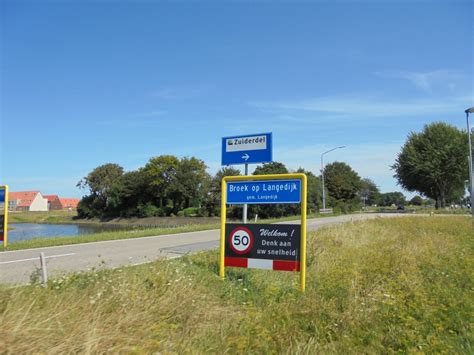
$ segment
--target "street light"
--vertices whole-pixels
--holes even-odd
[[[471,213],[474,218],[474,190],[473,169],[473,162],[471,137],[471,133],[469,121],[469,113],[474,113],[474,107],[472,107],[465,110],[466,115],[467,127],[468,136],[469,154],[469,172],[470,190],[471,212]]]
[[[340,146],[333,148],[321,154],[321,169],[322,185],[322,189],[323,209],[326,209],[326,196],[325,192],[324,173],[324,166],[323,159],[324,155],[328,153],[337,149],[345,148],[345,146]]]

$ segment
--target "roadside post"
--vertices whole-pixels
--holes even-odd
[[[222,179],[221,206],[220,255],[220,278],[225,279],[225,267],[238,267],[300,272],[300,291],[305,292],[306,268],[306,234],[307,202],[307,178],[305,174],[281,174],[246,176],[227,176]],[[301,204],[301,224],[246,224],[226,223],[226,212],[227,204]]]
[[[222,137],[222,159],[221,161],[223,166],[244,164],[244,174],[248,176],[248,164],[253,163],[264,163],[272,161],[272,133],[263,133],[259,134],[254,134],[238,136],[226,137]],[[246,202],[243,206],[243,223],[247,223],[247,206]]]
[[[46,262],[46,258],[43,252],[41,252],[40,255],[40,262],[42,277],[42,283],[45,288],[47,286],[48,278]]]
[[[0,187],[0,240],[2,243],[4,248],[6,248],[8,244],[8,185],[4,185]]]

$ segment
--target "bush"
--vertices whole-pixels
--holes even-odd
[[[98,212],[93,208],[94,196],[90,195],[92,196],[86,196],[82,198],[78,205],[77,210],[78,218],[91,218],[96,217],[98,216]]]
[[[210,217],[219,216],[220,214],[220,208],[217,206],[209,204],[206,204],[201,207],[199,211],[199,216],[206,217]]]
[[[357,211],[361,209],[361,205],[359,201],[355,199],[347,201],[339,201],[335,200],[333,204],[333,212],[336,213],[341,213],[345,214]]]
[[[419,196],[418,195],[414,196],[410,201],[410,204],[416,206],[421,206],[423,203],[423,199]]]
[[[177,215],[180,217],[195,217],[200,215],[200,209],[197,207],[190,207],[188,208],[187,208],[178,212]]]
[[[161,209],[151,203],[146,203],[148,204],[139,204],[137,208],[137,216],[140,217],[149,217],[158,216],[158,214],[160,210]]]
[[[173,208],[169,206],[163,206],[165,207],[158,208],[156,213],[155,216],[162,217],[170,216],[172,214]]]

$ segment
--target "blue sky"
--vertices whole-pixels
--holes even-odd
[[[361,176],[372,178],[384,192],[399,190],[390,167],[408,134],[433,121],[442,120],[465,129],[464,109],[473,105],[473,54],[474,22],[472,2],[468,1],[192,1],[49,1],[37,2],[2,0],[1,5],[1,148],[0,183],[8,183],[13,191],[38,189],[47,194],[80,197],[83,193],[75,187],[76,182],[98,165],[114,161],[129,170],[143,166],[150,157],[163,154],[198,157],[204,160],[213,174],[220,168],[220,137],[273,131],[274,160],[284,162],[290,169],[305,168],[319,174],[320,154],[338,144],[348,147],[326,155],[326,162],[347,161]]]

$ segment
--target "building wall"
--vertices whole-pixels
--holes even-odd
[[[60,198],[56,198],[50,202],[49,203],[49,210],[61,210],[63,207],[59,199]]]
[[[9,200],[8,203],[8,208],[11,212],[12,211],[16,209],[17,201],[18,200]]]
[[[30,206],[29,211],[48,211],[48,200],[41,195],[41,193],[38,193],[35,197]]]

